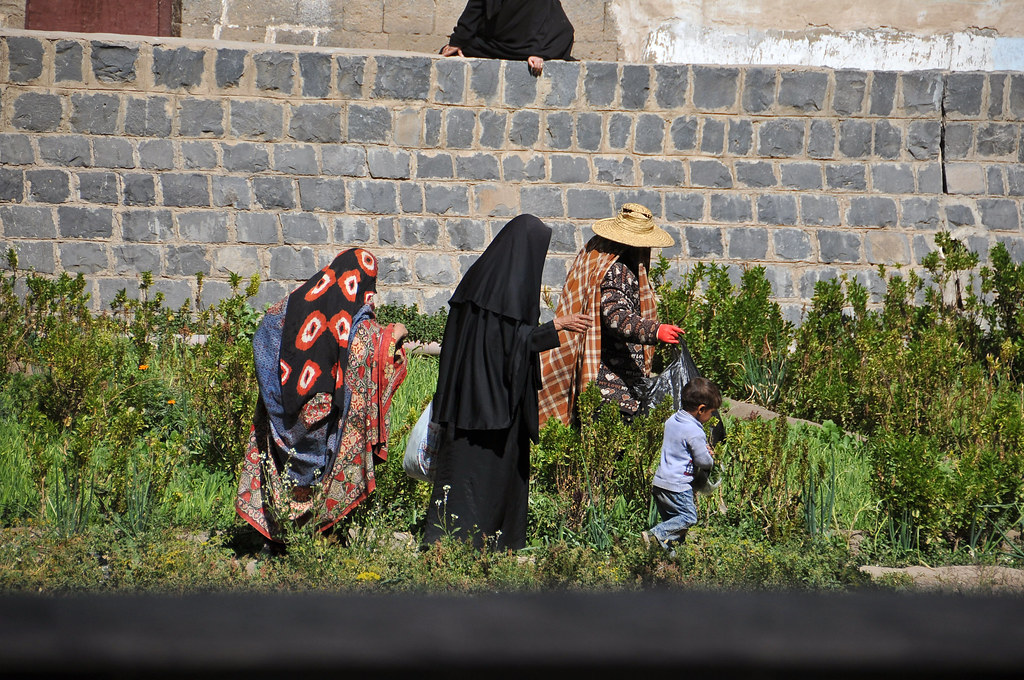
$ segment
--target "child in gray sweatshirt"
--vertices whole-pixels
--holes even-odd
[[[713,464],[713,458],[703,427],[721,405],[722,399],[719,389],[713,382],[704,378],[695,378],[684,386],[680,396],[681,409],[668,418],[665,424],[660,463],[654,477],[652,493],[662,521],[648,532],[667,550],[670,542],[683,542],[689,527],[696,523],[697,515],[692,486],[695,469],[709,470]]]

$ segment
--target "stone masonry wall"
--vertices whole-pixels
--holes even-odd
[[[595,219],[611,216],[626,201],[645,203],[677,241],[662,252],[684,269],[697,260],[766,267],[776,296],[795,320],[818,280],[846,273],[864,281],[876,297],[882,289],[877,266],[913,266],[934,246],[934,233],[949,228],[983,254],[997,241],[1005,242],[1019,262],[1024,256],[1024,73],[871,72],[553,61],[536,80],[522,63],[160,38],[138,39],[8,31],[0,42],[0,247],[17,249],[22,265],[48,273],[86,273],[97,305],[105,305],[122,287],[134,292],[140,271],[152,271],[173,306],[195,294],[195,272],[204,273],[207,303],[226,293],[228,273],[259,273],[265,282],[259,303],[275,301],[347,246],[363,245],[381,257],[381,287],[387,299],[439,308],[472,260],[511,216],[530,211],[554,229],[543,282],[556,291]]]

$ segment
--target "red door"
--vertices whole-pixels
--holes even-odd
[[[172,36],[172,11],[174,4],[181,0],[123,0],[119,2],[108,0],[26,0],[25,28],[32,30],[126,34],[156,36]]]

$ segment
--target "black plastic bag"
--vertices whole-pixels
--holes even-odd
[[[674,410],[681,409],[680,395],[683,388],[692,378],[702,377],[691,356],[685,341],[681,339],[678,345],[679,355],[660,374],[647,379],[643,392],[643,402],[642,409],[644,413],[648,413],[667,396],[671,394]],[[711,430],[709,443],[712,447],[726,438],[726,432],[720,415],[717,409],[713,412],[716,422]]]

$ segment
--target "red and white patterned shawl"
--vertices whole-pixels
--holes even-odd
[[[555,311],[556,317],[576,313],[590,314],[594,318],[590,327],[585,333],[560,332],[561,346],[541,354],[542,388],[539,394],[539,421],[541,428],[550,417],[557,417],[567,426],[573,418],[576,397],[597,377],[601,361],[601,283],[612,264],[618,260],[624,247],[595,235],[577,256],[568,274]],[[657,302],[645,268],[642,263],[638,268],[641,315],[646,319],[657,320]],[[645,371],[649,373],[654,350],[654,346],[644,346]]]

